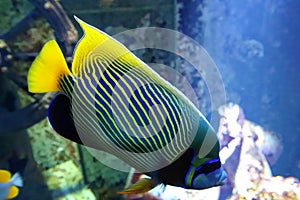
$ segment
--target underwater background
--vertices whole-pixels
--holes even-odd
[[[232,102],[227,108],[232,109],[232,105],[239,105],[239,117],[235,122],[246,119],[252,123],[253,130],[259,125],[265,134],[262,148],[258,148],[266,158],[271,172],[270,177],[277,177],[277,182],[271,184],[281,187],[283,182],[287,185],[284,192],[280,194],[275,191],[268,192],[266,184],[251,190],[247,187],[247,193],[253,194],[248,196],[239,189],[238,174],[243,148],[236,154],[232,154],[235,165],[230,173],[231,178],[226,191],[221,191],[217,199],[238,199],[254,197],[258,199],[299,199],[300,157],[299,151],[300,131],[300,90],[299,55],[300,43],[298,38],[300,34],[299,12],[300,4],[297,0],[246,0],[242,1],[226,0],[176,0],[147,0],[143,1],[133,0],[59,0],[0,0],[0,58],[0,168],[8,170],[13,174],[19,172],[23,177],[24,185],[15,199],[135,199],[115,194],[126,186],[126,182],[131,181],[132,174],[112,169],[91,156],[85,148],[62,138],[53,132],[46,118],[48,105],[53,95],[32,95],[27,90],[26,76],[32,61],[46,41],[55,38],[63,48],[65,56],[70,63],[73,49],[82,32],[72,16],[75,15],[111,35],[139,27],[158,27],[176,30],[192,38],[205,48],[215,63],[221,75],[226,93],[226,103]],[[204,80],[192,70],[192,66],[168,52],[155,49],[143,49],[133,52],[146,63],[160,63],[175,69],[186,77],[197,96],[197,106],[206,116],[210,116],[210,94]],[[163,197],[162,194],[152,193],[150,197],[145,195],[139,198],[184,199],[188,197]],[[172,75],[159,68],[154,69],[168,79]],[[257,148],[261,136],[255,131],[254,142]],[[220,111],[220,116],[229,119],[230,117]],[[261,177],[254,180],[259,181],[265,176],[260,173]],[[220,142],[227,145],[232,140]],[[112,158],[104,156],[108,161]],[[286,180],[289,176],[295,178]]]

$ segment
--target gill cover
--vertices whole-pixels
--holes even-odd
[[[216,186],[220,186],[223,185],[223,180],[227,177],[226,173],[222,167],[220,167],[220,168],[214,171],[207,174],[202,173],[195,176],[192,183],[192,188],[197,189],[204,189]]]
[[[204,189],[216,186],[220,186],[222,185],[224,180],[227,176],[226,173],[222,167],[221,164],[219,157],[217,158],[199,158],[197,155],[195,149],[194,152],[194,156],[191,162],[190,167],[187,173],[185,178],[185,182],[186,188],[195,189]]]

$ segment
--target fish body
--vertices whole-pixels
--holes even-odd
[[[122,193],[135,193],[144,192],[161,183],[188,188],[200,189],[220,185],[226,176],[218,158],[219,144],[215,132],[203,115],[183,94],[133,54],[123,45],[103,32],[77,18],[75,18],[84,31],[84,35],[77,44],[73,56],[72,68],[70,71],[57,43],[53,40],[47,42],[33,63],[28,74],[28,85],[29,91],[35,93],[58,91],[64,92],[56,96],[49,108],[48,118],[55,131],[64,137],[78,143],[113,154],[139,171],[147,174],[152,178],[143,180]],[[207,135],[213,143],[204,156],[200,156],[200,148],[205,143]]]
[[[6,170],[0,170],[0,200],[11,199],[15,198],[18,194],[19,192],[19,190],[16,186],[21,187],[23,186],[23,182],[21,177],[19,173],[14,174],[12,177],[10,172]]]

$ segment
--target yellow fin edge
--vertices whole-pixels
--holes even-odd
[[[6,183],[10,181],[11,177],[11,173],[9,171],[5,170],[0,170],[0,183]]]
[[[142,178],[142,179],[135,183],[130,186],[124,190],[120,192],[117,193],[119,194],[138,194],[147,192],[155,187],[152,182],[151,179],[147,178]]]
[[[8,194],[7,199],[11,199],[16,197],[19,193],[19,189],[15,186],[11,186]]]
[[[74,16],[75,19],[79,24],[84,32],[84,34],[78,42],[75,48],[73,57],[72,68],[72,72],[76,75],[78,75],[78,73],[82,65],[83,61],[90,52],[97,46],[102,42],[108,39],[109,37],[108,35],[94,27],[86,23],[80,19],[78,17]]]
[[[106,61],[110,61],[117,60],[123,63],[127,63],[133,66],[140,66],[144,65],[139,59],[135,57],[133,53],[132,53],[122,44],[115,39],[104,32],[98,29],[93,26],[86,23],[80,19],[74,15],[75,20],[79,23],[84,33],[84,34],[78,42],[74,51],[72,67],[72,72],[77,76],[82,67],[86,66],[82,64],[86,58],[90,59],[89,55],[93,54],[102,59]]]

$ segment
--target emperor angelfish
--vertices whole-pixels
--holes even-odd
[[[226,176],[219,159],[219,143],[214,130],[205,118],[189,99],[137,57],[123,45],[103,32],[75,17],[83,30],[84,34],[77,44],[73,54],[72,66],[70,70],[60,49],[55,40],[48,41],[34,61],[28,73],[28,87],[30,92],[37,93],[60,91],[62,94],[57,95],[52,101],[49,107],[48,118],[54,130],[62,136],[77,143],[113,154],[137,170],[146,174],[152,178],[143,179],[120,193],[125,194],[146,192],[159,184],[165,184],[194,189],[202,189],[221,185]]]

